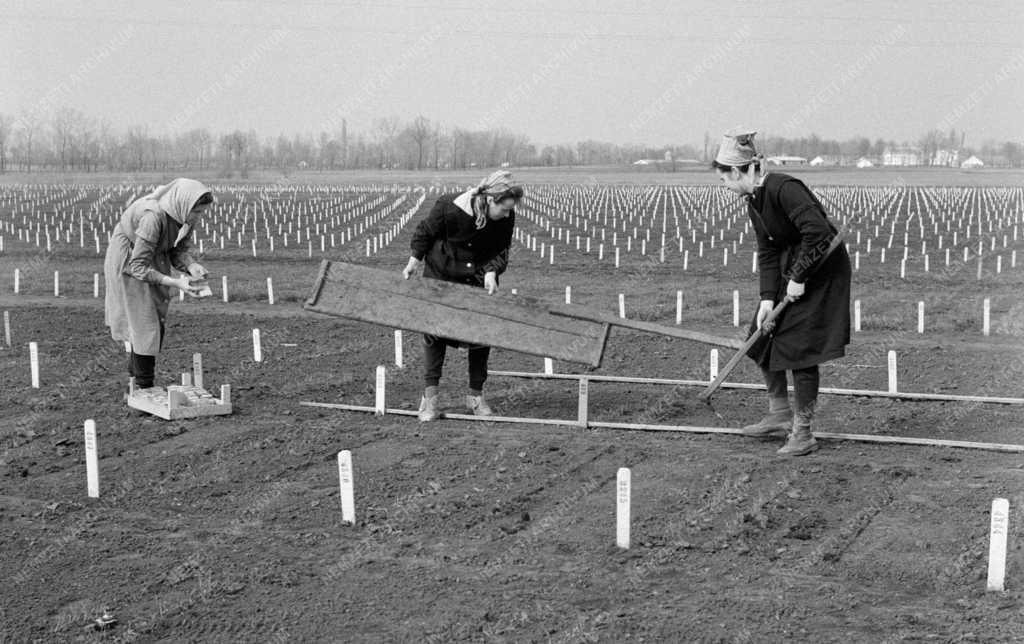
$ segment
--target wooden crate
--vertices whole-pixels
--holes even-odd
[[[222,386],[220,398],[215,397],[202,387],[191,385],[172,385],[166,388],[158,386],[145,389],[136,389],[132,384],[126,398],[128,406],[162,418],[166,420],[171,420],[231,414],[230,388],[226,385]]]

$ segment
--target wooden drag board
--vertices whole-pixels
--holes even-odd
[[[310,296],[304,305],[306,310],[477,344],[502,348],[533,355],[599,367],[609,332],[608,323],[552,315],[542,306],[524,302],[514,296],[502,294],[488,295],[483,289],[426,278],[403,279],[399,271],[385,271],[347,263],[324,260]]]
[[[171,396],[166,388],[160,386],[144,389],[135,389],[133,393],[125,396],[128,406],[162,418],[166,420],[172,420],[221,415],[228,415],[232,413],[232,403],[215,397],[202,387],[183,385],[173,387],[184,395],[184,400],[180,403],[171,404]]]

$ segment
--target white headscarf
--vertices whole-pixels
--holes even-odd
[[[174,245],[179,243],[188,235],[192,228],[192,223],[188,219],[188,215],[195,206],[197,201],[205,194],[213,192],[204,184],[195,180],[184,178],[178,178],[165,185],[159,186],[150,193],[136,200],[155,200],[161,209],[181,225]]]

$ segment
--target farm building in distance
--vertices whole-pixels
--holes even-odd
[[[768,164],[779,165],[803,165],[807,164],[807,160],[805,157],[784,155],[780,155],[776,156],[767,157]]]
[[[901,146],[899,147],[888,147],[883,151],[882,164],[886,166],[915,166],[923,164],[923,156],[922,152],[919,148],[911,146]]]
[[[972,169],[984,167],[985,163],[976,156],[972,155],[962,163],[960,167],[964,169]]]

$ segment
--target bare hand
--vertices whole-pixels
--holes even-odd
[[[484,285],[489,295],[493,294],[498,290],[497,277],[496,272],[491,271],[484,274]]]
[[[410,257],[405,268],[403,269],[402,273],[404,279],[409,279],[422,264],[422,261],[417,259],[414,257]]]

